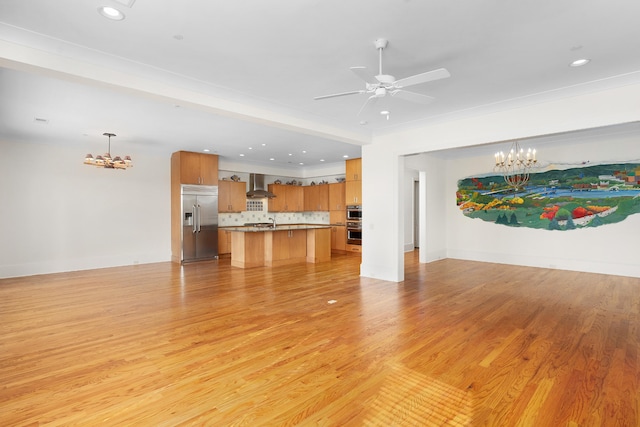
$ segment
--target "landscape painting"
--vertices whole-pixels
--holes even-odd
[[[605,164],[560,170],[550,170],[531,174],[528,183],[515,189],[507,185],[502,174],[466,178],[458,181],[458,188],[456,196],[458,206],[465,216],[508,226],[552,230],[572,230],[620,222],[632,214],[640,213],[640,163]]]

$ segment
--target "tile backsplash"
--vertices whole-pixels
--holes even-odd
[[[275,217],[277,224],[330,224],[329,212],[287,212],[271,213],[265,210],[261,211],[244,211],[240,213],[219,213],[219,227],[232,226],[241,226],[248,223],[272,222],[268,219]]]

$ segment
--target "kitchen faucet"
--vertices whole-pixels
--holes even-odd
[[[268,220],[272,221],[272,228],[276,229],[276,221],[275,214],[273,218],[268,218]]]

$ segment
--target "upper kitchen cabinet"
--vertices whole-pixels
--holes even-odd
[[[214,155],[183,151],[172,153],[172,175],[175,173],[181,184],[210,185],[218,185],[218,156]]]
[[[351,159],[346,161],[345,170],[346,168],[345,201],[347,205],[362,205],[362,194],[361,171],[361,158],[356,159]]]
[[[345,171],[346,169],[346,181],[361,181],[361,158],[352,159],[346,160]]]
[[[226,180],[220,180],[218,183],[218,211],[221,213],[230,213],[246,211],[246,183]]]
[[[303,187],[304,203],[304,211],[329,211],[329,185],[322,184],[320,185],[314,185]]]
[[[277,196],[268,200],[268,212],[300,212],[304,211],[304,198],[303,187],[293,185],[269,184],[268,187],[269,191]]]
[[[346,183],[345,192],[346,196],[345,197],[347,205],[362,205],[362,190],[361,181],[347,181]]]
[[[345,204],[345,182],[339,183],[328,184],[329,190],[329,211],[344,211],[346,207]]]

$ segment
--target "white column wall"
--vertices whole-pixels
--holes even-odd
[[[395,153],[390,157],[388,153],[373,146],[363,146],[362,184],[363,200],[363,239],[361,272],[362,276],[378,278],[393,281],[403,280],[404,276],[403,262],[404,244],[403,234],[400,230],[404,227],[404,221],[401,217],[403,193],[404,160]]]

